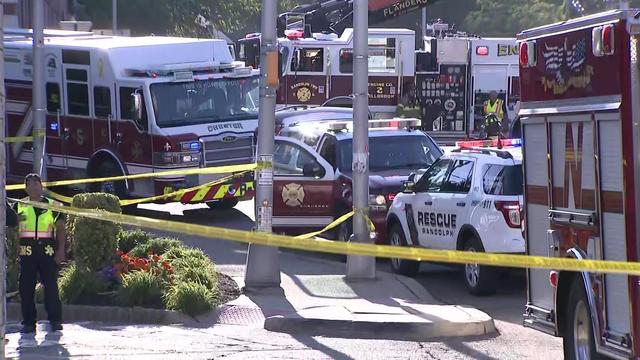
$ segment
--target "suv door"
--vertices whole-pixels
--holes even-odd
[[[334,172],[332,167],[311,148],[302,142],[291,138],[276,137],[273,161],[274,170],[273,227],[284,232],[300,232],[320,229],[333,221],[333,186]]]
[[[441,221],[437,221],[436,226],[439,228],[440,238],[439,244],[446,249],[455,249],[459,230],[464,223],[471,208],[471,202],[469,198],[469,193],[471,189],[474,166],[474,161],[470,158],[457,158],[453,164],[446,180],[441,187],[438,210]]]
[[[452,161],[451,159],[440,159],[427,169],[415,186],[415,193],[406,207],[407,214],[413,218],[407,223],[416,225],[417,238],[419,245],[428,248],[442,248],[440,235],[437,227],[440,204],[440,191],[443,184],[448,176]],[[410,229],[412,233],[415,231]],[[415,243],[416,239],[412,239]]]

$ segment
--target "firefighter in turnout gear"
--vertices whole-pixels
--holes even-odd
[[[34,333],[36,329],[37,314],[34,298],[38,275],[44,287],[44,303],[52,331],[62,330],[62,310],[57,283],[58,273],[58,266],[65,260],[65,234],[63,216],[47,209],[43,209],[20,203],[17,204],[20,267],[19,288],[23,320],[21,333]],[[25,177],[25,186],[29,201],[54,203],[53,201],[44,197],[44,191],[40,177],[36,174],[30,174]]]
[[[505,108],[504,101],[498,97],[497,91],[490,91],[489,99],[484,102],[483,107],[485,118],[482,127],[482,132],[486,138],[487,137],[499,136],[502,129],[502,125],[505,115]]]

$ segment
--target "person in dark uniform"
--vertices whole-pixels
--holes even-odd
[[[34,298],[38,274],[44,286],[45,307],[52,331],[62,331],[62,309],[57,285],[58,267],[65,259],[65,233],[63,217],[51,210],[38,208],[18,202],[17,205],[20,266],[19,289],[23,319],[21,333],[34,333],[36,329],[37,314]],[[53,201],[44,197],[44,191],[40,176],[36,174],[29,174],[24,178],[29,201],[53,203]]]

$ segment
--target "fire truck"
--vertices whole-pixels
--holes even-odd
[[[259,72],[233,61],[227,44],[221,40],[205,40],[171,37],[113,37],[84,32],[45,30],[46,130],[45,157],[47,181],[91,177],[105,177],[182,169],[250,163],[254,161],[255,135],[258,119]],[[30,29],[7,29],[4,36],[7,104],[7,136],[30,136],[33,127],[32,88],[32,41]],[[209,183],[222,175],[177,175],[150,179],[130,180],[89,185],[75,190],[110,191],[121,197],[149,197]],[[228,183],[202,188],[171,200],[186,203],[205,202],[214,207],[226,207],[254,195],[252,176],[238,177]],[[18,182],[32,169],[33,152],[31,143],[13,143],[8,146],[8,180]]]
[[[640,11],[635,9],[610,11],[524,31],[518,35],[521,90],[521,111],[525,200],[523,229],[528,255],[637,262],[640,256],[638,232],[640,217],[637,207],[640,200],[640,104],[637,100],[640,96]],[[586,359],[604,356],[620,359],[640,359],[640,279],[636,276],[529,269],[527,279],[528,288],[524,325],[564,338],[565,357],[569,359]]]
[[[416,99],[420,109],[423,128],[442,143],[452,144],[457,139],[477,134],[484,120],[484,103],[489,97],[490,91],[495,91],[504,104],[503,109],[506,119],[515,119],[515,106],[519,99],[519,90],[518,47],[515,38],[485,38],[458,31],[448,24],[439,21],[429,26],[429,35],[424,38],[424,49],[416,52]]]

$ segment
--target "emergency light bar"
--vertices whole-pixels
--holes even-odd
[[[421,120],[414,118],[395,118],[393,119],[374,119],[368,121],[369,128],[390,128],[394,129],[409,128],[413,128],[421,126]],[[345,121],[339,121],[331,122],[328,126],[330,130],[338,131],[347,129],[348,126],[353,124],[353,120],[349,120]]]
[[[491,140],[480,140],[462,141],[458,141],[455,143],[456,147],[463,148],[472,148],[493,147],[497,147],[514,146],[512,147],[522,146],[522,139],[493,139]]]
[[[183,63],[167,64],[163,64],[152,66],[148,68],[130,68],[125,71],[131,76],[143,76],[147,77],[170,76],[174,76],[177,81],[187,81],[187,73],[190,73],[192,77],[195,72],[225,72],[239,67],[237,63],[221,63],[217,61],[207,61],[203,62]]]

